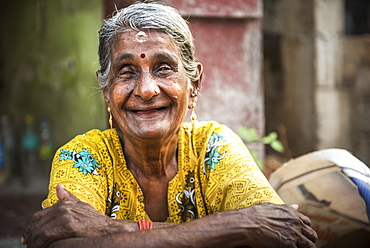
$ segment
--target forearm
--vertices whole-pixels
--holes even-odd
[[[181,224],[176,224],[165,227],[149,230],[127,233],[110,235],[102,237],[86,238],[73,238],[60,241],[54,243],[49,247],[75,247],[79,248],[88,247],[100,247],[104,248],[109,247],[191,247],[234,247],[244,245],[246,241],[244,231],[233,224],[233,227],[229,226],[230,223],[222,221],[223,217],[217,213],[210,218],[205,217],[205,218]],[[153,227],[159,226],[157,222]]]
[[[90,206],[90,205],[77,200],[75,202],[71,197],[70,201],[62,200],[52,207],[39,211],[33,215],[24,233],[22,243],[27,244],[29,248],[43,248],[54,242],[76,238],[107,237],[111,235],[129,233],[138,231],[138,222],[125,220],[116,220],[108,217],[102,214]],[[176,224],[166,223],[154,223],[153,228],[159,228]]]
[[[222,248],[243,246],[264,248],[271,247],[271,243],[276,247],[311,247],[315,247],[314,243],[317,239],[317,235],[310,226],[310,220],[289,206],[283,205],[277,205],[269,203],[264,203],[247,208],[227,211],[209,215],[203,218],[180,224],[158,223],[154,223],[154,229],[141,231],[137,231],[138,227],[137,222],[129,221],[114,221],[115,227],[111,228],[109,232],[98,232],[100,235],[78,235],[73,238],[67,237],[59,239],[53,239],[59,241],[51,242],[50,248],[65,247],[88,248],[95,247],[99,248],[114,247],[199,247],[218,247]],[[120,231],[120,224],[126,224],[125,231]],[[42,247],[36,245],[29,247]]]
[[[102,232],[103,235],[107,235],[120,234],[130,232],[140,231],[139,230],[138,222],[134,221],[120,220],[112,220],[110,225],[105,227],[107,228],[105,232]],[[153,222],[153,229],[168,227],[173,226],[179,224],[177,223],[176,223],[156,222]]]

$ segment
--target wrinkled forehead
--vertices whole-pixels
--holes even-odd
[[[180,58],[180,48],[176,44],[175,40],[170,36],[164,32],[160,30],[150,29],[137,31],[132,29],[124,29],[119,31],[114,38],[111,46],[113,50],[119,48],[126,47],[124,48],[143,46],[141,47],[150,46],[166,46],[168,50],[173,50]]]

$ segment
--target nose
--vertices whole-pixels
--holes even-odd
[[[154,96],[159,94],[160,90],[157,83],[154,79],[149,72],[143,72],[142,74],[136,83],[135,88],[133,93],[135,96],[140,98],[144,100],[144,101],[148,101],[154,97]]]

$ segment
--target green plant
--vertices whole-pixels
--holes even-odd
[[[278,139],[278,134],[275,132],[271,132],[266,135],[261,137],[258,133],[256,128],[248,128],[243,126],[239,126],[239,134],[242,139],[248,147],[248,144],[258,143],[262,143],[266,145],[270,145],[272,149],[278,152],[282,153],[284,150],[284,148],[282,144]],[[261,170],[263,170],[264,166],[263,162],[259,157],[257,152],[255,151],[251,151],[251,154],[256,163]]]

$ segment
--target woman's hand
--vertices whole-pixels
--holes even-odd
[[[317,238],[317,234],[311,227],[311,222],[309,218],[300,213],[293,207],[285,205],[278,205],[271,203],[264,203],[241,209],[227,211],[209,215],[203,218],[188,222],[175,227],[163,228],[168,232],[167,237],[184,237],[185,241],[179,238],[177,238],[177,244],[182,244],[185,248],[187,244],[191,247],[218,247],[222,248],[229,247],[272,248],[291,248],[295,247],[302,248],[314,248]]]
[[[23,235],[23,244],[27,244],[30,248],[34,247],[41,248],[46,247],[54,241],[76,237],[96,237],[119,233],[123,233],[131,231],[135,231],[136,226],[135,222],[128,222],[114,220],[104,215],[95,209],[90,205],[81,201],[76,197],[70,193],[59,183],[56,188],[57,194],[60,201],[52,207],[36,212],[31,219]]]
[[[277,205],[270,203],[262,203],[251,207],[238,210],[236,210],[238,222],[240,227],[244,227],[246,231],[245,238],[248,241],[246,245],[253,247],[272,247],[276,248],[281,247],[316,247],[315,244],[317,240],[317,234],[311,227],[311,223],[310,219],[297,211],[297,206]]]

